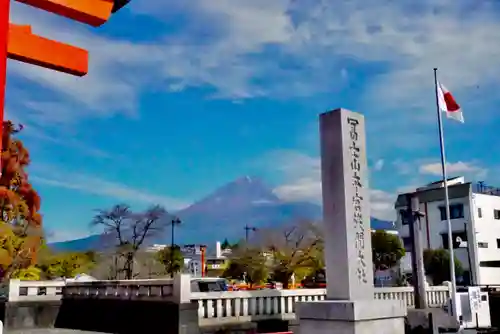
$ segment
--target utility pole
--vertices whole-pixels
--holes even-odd
[[[171,221],[171,240],[170,259],[170,265],[171,277],[173,278],[174,274],[173,265],[174,253],[174,249],[175,235],[174,237],[175,230],[175,226],[181,224],[181,220],[177,217],[174,217]]]
[[[256,227],[252,227],[247,224],[246,224],[244,228],[245,230],[245,240],[248,245],[249,236],[249,232],[252,231],[254,232],[258,230],[257,229]]]
[[[410,238],[412,243],[411,255],[412,265],[412,272],[415,301],[415,309],[425,309],[429,306],[427,305],[426,286],[425,288],[426,281],[423,260],[423,248],[420,218],[425,215],[419,211],[419,197],[414,193],[406,194],[407,206],[406,218],[408,222],[410,234]]]

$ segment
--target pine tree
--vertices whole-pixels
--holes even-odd
[[[29,153],[20,140],[14,137],[23,127],[16,128],[12,122],[8,121],[3,123],[0,187],[0,281],[12,278],[31,279],[38,279],[39,271],[35,266],[37,259],[36,255],[43,243],[42,222],[42,217],[39,211],[41,202],[40,197],[29,182],[26,169],[30,163]]]
[[[225,238],[225,239],[221,245],[221,249],[223,250],[231,248],[231,244],[229,242],[227,238]]]

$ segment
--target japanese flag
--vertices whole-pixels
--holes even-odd
[[[437,85],[438,104],[440,109],[444,112],[446,112],[447,117],[453,119],[462,123],[464,123],[463,115],[460,107],[455,100],[451,93],[447,90],[445,86],[438,82]]]

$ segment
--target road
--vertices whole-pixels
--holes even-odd
[[[104,333],[96,332],[80,331],[76,330],[66,329],[28,329],[24,330],[18,330],[4,331],[4,334],[102,334]]]

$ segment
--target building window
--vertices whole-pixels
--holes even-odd
[[[494,219],[499,220],[500,220],[500,210],[496,210],[495,208],[494,213]]]
[[[478,208],[478,217],[481,218],[482,218],[482,209],[480,208]]]
[[[459,203],[461,204],[456,204],[450,205],[450,219],[453,219],[464,218],[464,208],[463,204]],[[441,218],[442,221],[446,220],[446,211],[444,205],[443,207],[439,207]]]
[[[407,212],[408,214],[407,210],[401,209],[400,211],[399,209],[399,214],[401,219],[402,225],[408,225],[409,223],[408,219],[407,218]]]
[[[405,250],[410,251],[412,248],[412,242],[410,237],[403,237],[403,239],[402,237],[403,243]]]
[[[480,267],[490,267],[499,268],[500,266],[500,261],[481,261],[480,263]]]
[[[478,242],[478,248],[488,248],[488,243],[486,242]],[[498,245],[498,241],[499,241],[497,238],[497,243]]]
[[[497,243],[497,248],[500,248],[500,239],[496,239]]]
[[[452,232],[453,248],[459,248],[460,244],[456,241],[458,240],[461,240],[461,242],[467,242],[467,236],[466,232],[454,232],[453,234]],[[448,235],[447,233],[443,233],[442,235],[441,233],[443,247],[444,249],[448,249]]]

